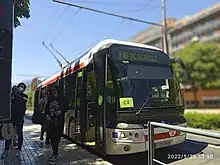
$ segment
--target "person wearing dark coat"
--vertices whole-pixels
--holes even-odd
[[[26,85],[23,83],[19,83],[17,86],[17,88],[12,89],[11,106],[11,121],[12,123],[16,128],[18,139],[17,147],[16,152],[16,157],[18,157],[20,156],[20,152],[22,148],[23,140],[23,131],[24,117],[26,110],[26,103],[28,99],[28,97],[24,92],[26,89]],[[2,160],[8,153],[8,151],[11,145],[12,140],[5,140],[5,149],[2,155],[1,156]]]
[[[63,131],[64,119],[64,114],[62,111],[62,107],[60,103],[57,90],[54,88],[48,90],[47,95],[48,101],[46,106],[44,115],[46,120],[48,124],[47,126],[47,130],[52,130],[49,132],[49,136],[50,136],[53,153],[49,160],[50,163],[55,163],[57,160],[59,156],[58,154],[59,142],[60,142]]]

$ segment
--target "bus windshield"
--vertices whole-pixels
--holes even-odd
[[[129,108],[120,108],[120,110],[139,110],[142,106],[145,101],[148,100],[146,104],[146,108],[155,107],[159,105],[167,105],[176,101],[172,99],[172,91],[170,86],[170,82],[173,81],[173,74],[168,55],[160,51],[156,50],[147,49],[141,50],[136,48],[134,49],[118,49],[116,48],[113,52],[112,56],[114,61],[114,70],[116,77],[118,89],[119,98],[132,98],[134,103],[133,107]]]
[[[140,109],[143,103],[147,98],[148,102],[146,105],[148,107],[154,106],[153,102],[157,103],[163,101],[163,102],[170,101],[172,100],[170,96],[171,88],[170,90],[169,82],[172,78],[172,74],[171,69],[163,68],[159,67],[155,69],[157,67],[153,67],[145,66],[147,67],[140,66],[136,67],[127,65],[125,65],[126,71],[123,69],[118,72],[122,73],[117,78],[117,82],[119,90],[119,97],[122,98],[133,98],[134,103],[134,107],[131,109]],[[118,68],[122,68],[124,67],[120,67]]]

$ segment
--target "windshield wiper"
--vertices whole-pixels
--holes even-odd
[[[143,110],[145,106],[148,102],[150,98],[149,96],[153,93],[150,93],[148,97],[146,99],[138,112],[136,112],[136,115],[139,115]]]

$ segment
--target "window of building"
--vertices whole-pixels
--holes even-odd
[[[184,103],[186,103],[186,105],[192,106],[196,104],[199,104],[199,100],[196,101],[192,100],[188,100]]]
[[[208,105],[213,105],[220,104],[220,100],[205,100],[204,99],[203,104]]]

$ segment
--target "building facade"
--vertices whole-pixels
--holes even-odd
[[[220,90],[203,90],[199,89],[196,93],[196,97],[195,98],[195,93],[192,91],[184,91],[182,92],[184,96],[185,106],[187,108],[194,108],[196,104],[200,108],[220,108]]]
[[[174,18],[167,18],[168,36],[169,46],[170,54],[171,54],[182,48],[183,48],[188,44],[194,39],[198,40],[201,42],[211,42],[209,41],[219,42],[220,40],[220,3],[217,3],[217,4],[198,13],[194,15],[189,17],[189,16],[182,19],[178,20]],[[161,27],[155,26],[151,26],[151,27],[139,33],[131,38],[130,41],[138,43],[146,44],[154,46],[160,48],[162,48],[162,42],[161,37],[162,32]]]
[[[138,43],[146,44],[154,46],[162,49],[162,28],[158,26],[151,26],[151,27],[147,29],[142,32],[139,33],[131,38],[130,37],[130,41]],[[167,21],[167,26],[168,30],[170,30],[174,28],[177,20],[174,18],[168,18]]]
[[[210,41],[219,42],[220,40],[220,3],[219,3],[215,5],[203,11],[202,11],[195,15],[180,20],[176,22],[175,28],[171,29],[169,32],[169,44],[171,49],[171,53],[173,53],[183,48],[193,40],[191,39],[196,39],[200,42],[212,42]]]

